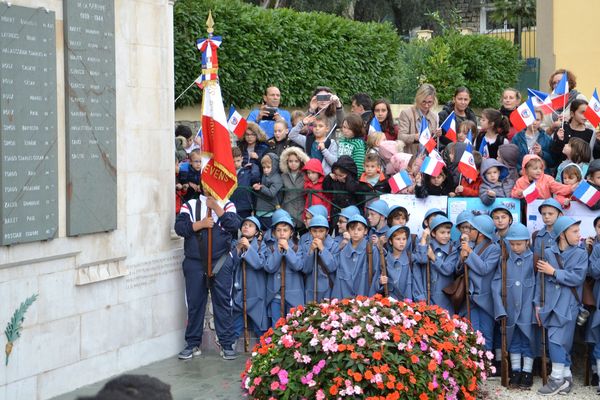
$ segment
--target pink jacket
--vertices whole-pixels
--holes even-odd
[[[569,185],[562,184],[558,182],[550,175],[544,174],[535,182],[538,193],[539,193],[538,198],[543,199],[547,199],[553,197],[553,193],[556,200],[562,205],[565,203],[565,200],[569,199],[573,191],[572,187]],[[522,191],[528,187],[531,183],[526,175],[526,164],[533,159],[538,159],[544,162],[539,156],[530,154],[524,156],[522,163],[522,174],[524,175],[517,180],[512,190],[511,194],[513,198],[523,198],[523,195],[518,196],[516,192],[519,190]]]

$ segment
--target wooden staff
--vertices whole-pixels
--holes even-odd
[[[212,227],[208,228],[207,237],[208,246],[207,263],[208,265],[207,270],[208,286],[210,285],[210,281],[213,275],[212,270]],[[212,209],[207,206],[207,217],[213,216],[212,215]]]
[[[368,270],[368,287],[369,289],[372,283],[373,267],[373,261],[372,259],[373,255],[372,251],[373,253],[372,245],[370,241],[368,241],[367,244],[367,250]]]
[[[541,334],[541,345],[542,349],[541,358],[541,371],[543,383],[544,385],[547,384],[548,378],[547,367],[546,344],[546,332],[544,327],[540,322]],[[545,300],[545,274],[541,271],[539,272],[540,286],[540,309],[544,308]],[[541,255],[540,259],[544,260],[544,244],[542,241],[540,253]],[[535,268],[537,268],[537,261],[535,255],[534,258]]]
[[[380,257],[381,272],[381,276],[387,278],[387,272],[386,263],[383,246],[379,241],[378,245]],[[387,281],[383,286],[384,288],[384,296],[387,297],[389,296],[388,285]]]
[[[471,318],[471,308],[470,304],[469,283],[469,272],[468,270],[469,268],[466,262],[463,260],[462,262],[464,270],[465,290],[465,297],[467,313],[467,317],[470,322]],[[461,237],[461,243],[466,241],[467,243],[469,239],[464,240]]]
[[[506,328],[507,317],[501,319],[501,385],[508,388],[508,380],[509,376],[508,365],[507,337]],[[502,284],[501,292],[502,302],[506,311],[507,303],[507,276],[506,278],[507,270],[507,257],[505,245],[502,238],[501,240],[501,251],[502,258],[501,262]]]
[[[318,299],[318,264],[319,250],[315,249],[313,270],[314,278],[313,299],[314,303],[317,303]]]
[[[431,305],[431,293],[430,268],[430,260],[428,255],[428,257],[426,267],[426,283],[427,297],[426,299],[427,305]]]
[[[247,352],[249,351],[249,342],[250,338],[249,337],[248,321],[247,314],[247,286],[246,265],[246,261],[242,259],[242,277],[243,283],[242,281],[243,287],[243,310],[244,332],[244,351]]]
[[[286,264],[286,259],[284,255],[280,267],[281,273],[281,277],[280,302],[281,309],[280,312],[280,316],[284,319],[286,315],[285,310],[285,286]]]

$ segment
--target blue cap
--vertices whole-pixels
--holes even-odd
[[[494,240],[495,232],[495,226],[491,217],[487,215],[479,215],[474,217],[471,221],[471,225],[479,232],[491,240]]]
[[[437,208],[430,208],[425,214],[423,220],[422,226],[425,230],[426,227],[425,222],[430,216],[438,214],[440,215],[447,216],[447,214],[443,211]]]
[[[348,225],[354,222],[357,222],[362,224],[366,227],[368,228],[368,226],[367,222],[365,218],[359,214],[357,214],[353,216],[348,220]]]
[[[285,223],[289,225],[293,228],[294,228],[294,224],[290,216],[289,215],[285,215],[281,214],[283,215],[278,215],[278,217],[276,218],[272,218],[272,226],[274,229],[277,225],[281,223]]]
[[[439,226],[449,224],[451,229],[453,225],[453,224],[448,218],[442,215],[438,215],[434,216],[429,226],[431,232],[435,231]]]
[[[541,208],[546,206],[553,207],[559,211],[559,215],[560,214],[564,213],[562,207],[558,201],[553,198],[548,198],[542,202],[538,208],[538,211],[541,215]]]
[[[511,240],[530,240],[530,235],[529,231],[526,226],[519,222],[516,222],[511,225],[506,234],[505,239],[510,241]]]
[[[255,224],[257,228],[257,230],[261,231],[261,225],[258,219],[254,216],[245,217],[243,221],[249,221]]]
[[[386,232],[387,241],[391,240],[393,236],[396,231],[402,230],[406,232],[408,239],[410,236],[410,229],[408,226],[404,225],[396,225],[392,227]]]
[[[457,216],[455,224],[458,227],[463,223],[467,222],[470,223],[473,217],[472,211],[464,210]]]
[[[346,219],[350,219],[353,215],[360,214],[360,211],[357,206],[351,205],[350,206],[343,208],[338,215],[341,216],[345,217]]]
[[[378,199],[369,204],[367,207],[368,210],[371,210],[382,215],[387,218],[387,217],[389,213],[389,207],[387,203],[384,200]]]
[[[290,218],[291,218],[291,216],[286,210],[282,208],[279,208],[275,210],[272,215],[272,220],[274,220],[280,217],[281,216],[286,216]]]
[[[493,215],[494,212],[499,211],[503,211],[507,212],[510,218],[510,220],[512,225],[513,219],[513,215],[510,209],[503,204],[502,204],[495,206],[490,212],[490,216]]]
[[[389,208],[388,216],[390,216],[394,211],[399,210],[404,211],[407,216],[409,215],[408,211],[405,207],[398,205],[394,205]]]
[[[326,207],[322,205],[319,204],[308,207],[306,210],[308,212],[313,216],[320,215],[326,218],[328,218],[328,212]]]
[[[567,230],[570,226],[581,223],[582,222],[571,217],[565,216],[560,216],[560,218],[559,216],[554,224],[553,229],[553,230],[556,237],[560,236],[561,233]]]
[[[310,230],[310,228],[319,227],[323,227],[329,229],[329,225],[326,217],[324,217],[321,215],[315,215],[311,220],[308,227]]]

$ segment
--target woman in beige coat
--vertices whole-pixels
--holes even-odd
[[[426,118],[428,122],[430,131],[432,135],[439,136],[441,129],[438,129],[439,120],[438,115],[434,110],[438,103],[436,94],[436,90],[432,84],[423,84],[418,89],[416,93],[414,105],[401,111],[398,120],[399,131],[398,132],[398,139],[405,143],[405,147],[404,151],[413,155],[418,153],[419,145],[419,135],[422,118]]]

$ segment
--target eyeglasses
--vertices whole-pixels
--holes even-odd
[[[431,105],[435,102],[431,100],[429,101],[423,100],[425,101],[421,101],[421,104],[426,105]]]

